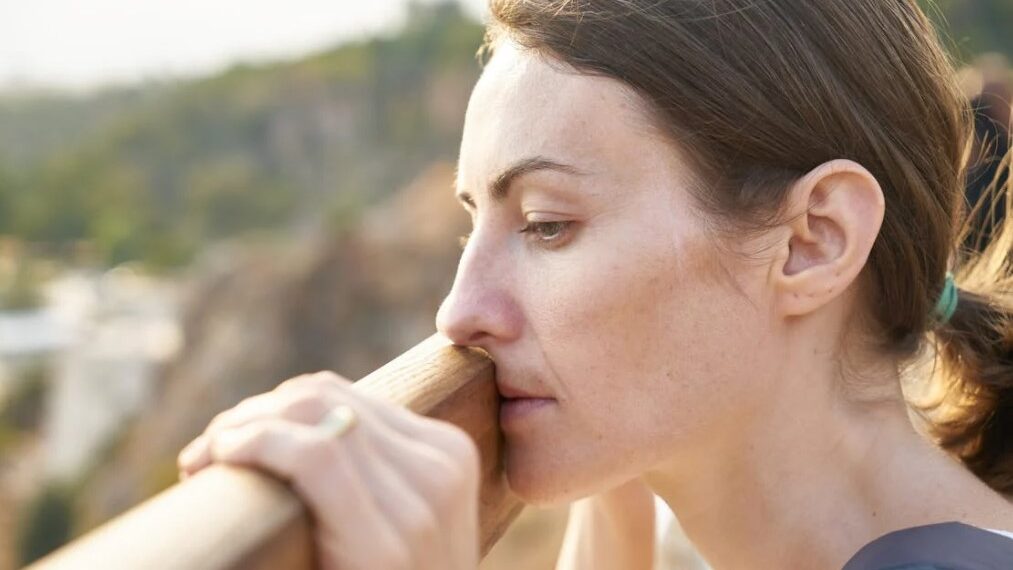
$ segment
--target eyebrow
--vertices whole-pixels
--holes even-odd
[[[490,186],[490,196],[495,203],[502,203],[507,197],[514,181],[520,177],[533,172],[545,170],[551,170],[572,175],[581,175],[585,174],[575,167],[541,156],[535,156],[518,161],[498,175]],[[472,203],[472,196],[466,192],[457,192],[457,198],[465,202]]]

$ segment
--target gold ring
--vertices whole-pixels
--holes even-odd
[[[357,416],[353,408],[347,405],[342,404],[335,407],[326,414],[316,427],[330,437],[337,438],[341,436],[357,424]]]

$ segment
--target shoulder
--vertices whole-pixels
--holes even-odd
[[[1013,536],[956,522],[948,522],[903,529],[889,533],[867,544],[848,561],[843,570],[1000,570],[1013,568]]]

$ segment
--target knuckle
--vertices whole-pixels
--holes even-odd
[[[220,412],[215,415],[209,423],[205,431],[208,432],[214,432],[220,430],[229,423],[234,414],[236,409],[243,405],[249,399],[245,399],[235,406],[229,409]]]
[[[320,371],[315,373],[303,374],[286,380],[278,385],[277,389],[281,391],[285,391],[293,389],[303,389],[320,392],[326,389],[334,388],[335,386],[350,385],[351,381],[343,377],[332,371]]]
[[[461,498],[463,492],[470,494],[471,490],[477,486],[477,475],[472,474],[471,469],[459,467],[447,476],[448,482],[446,488],[448,492],[445,498],[445,502],[446,506],[450,507],[457,504]]]
[[[415,542],[423,545],[436,538],[437,528],[437,516],[433,509],[425,502],[420,499],[401,506],[403,510],[401,517],[402,531],[413,538]]]
[[[429,440],[433,453],[427,458],[424,470],[427,474],[423,484],[428,488],[428,492],[441,507],[456,504],[460,499],[462,491],[470,493],[472,489],[477,488],[481,470],[481,454],[477,445],[469,434],[455,425],[441,421],[432,421]]]
[[[289,390],[284,395],[280,395],[280,414],[286,418],[297,420],[304,419],[315,420],[324,414],[330,407],[330,403],[321,391],[314,389],[307,389],[301,388],[296,390]]]
[[[478,464],[480,453],[477,445],[469,434],[456,426],[450,424],[446,424],[446,450],[456,462],[467,464]]]
[[[261,447],[265,434],[263,428],[259,426],[246,426],[245,428],[228,430],[224,430],[212,436],[210,445],[214,456],[218,458],[234,456],[238,453],[255,455]]]
[[[351,381],[331,370],[322,370],[324,371],[319,371],[310,375],[310,377],[315,379],[315,381],[328,383],[331,384],[351,384]]]
[[[340,384],[342,379],[335,373],[331,371],[320,371],[306,375],[305,382],[309,385],[316,387],[330,387],[336,384]]]
[[[277,391],[285,391],[294,389],[303,388],[312,384],[311,375],[307,374],[302,374],[283,381],[276,388]]]
[[[470,495],[472,488],[477,486],[477,475],[472,475],[470,468],[447,456],[431,460],[427,466],[428,475],[423,483],[425,495],[428,499],[435,514],[445,516],[455,510],[465,493]]]
[[[205,434],[211,434],[219,430],[221,426],[223,426],[227,420],[227,411],[216,414],[210,421],[209,421],[203,432]]]

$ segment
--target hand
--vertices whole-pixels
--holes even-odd
[[[451,424],[417,415],[393,404],[370,398],[352,389],[351,382],[335,374],[326,372],[289,379],[270,392],[252,397],[215,417],[203,433],[179,454],[181,477],[185,479],[214,462],[257,468],[288,482],[314,515],[318,559],[323,569],[357,570],[476,569],[478,565],[478,515],[479,463],[477,450],[469,435]],[[354,427],[335,438],[315,426],[331,409],[342,404],[352,407],[357,417]]]

